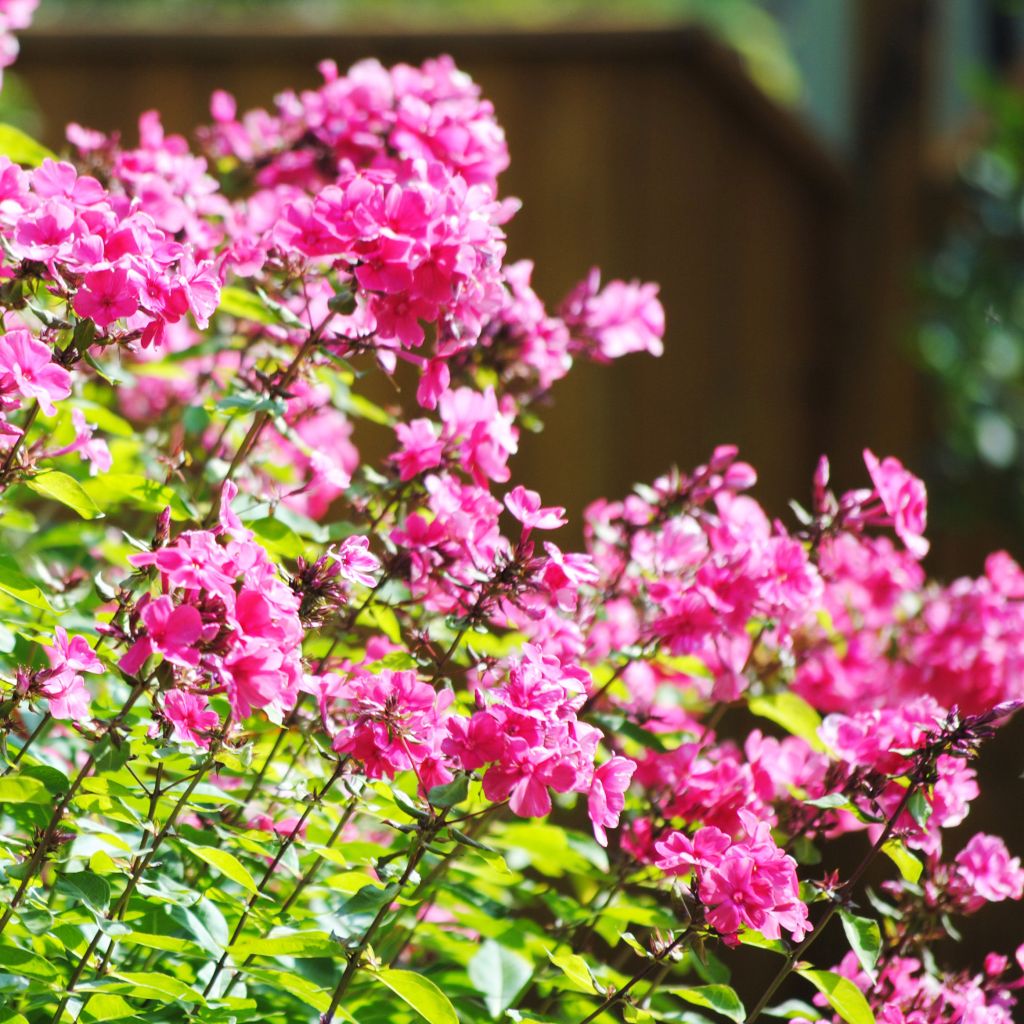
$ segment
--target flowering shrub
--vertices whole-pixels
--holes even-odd
[[[1011,1022],[1024,949],[993,951],[973,972],[947,967],[930,946],[960,916],[1023,894],[1024,869],[997,836],[952,834],[979,793],[972,760],[1024,696],[1024,572],[1005,554],[992,555],[981,578],[944,586],[925,580],[925,488],[896,460],[867,453],[863,489],[834,493],[824,459],[792,528],[771,519],[748,493],[756,474],[727,446],[690,474],[674,471],[620,501],[589,506],[582,553],[555,545],[566,515],[511,479],[520,425],[576,361],[661,353],[664,321],[655,286],[589,277],[551,314],[531,289],[529,263],[506,264],[502,225],[516,210],[496,189],[509,155],[491,107],[447,58],[417,68],[361,62],[344,75],[325,63],[322,86],[239,116],[231,96],[217,93],[196,150],[145,114],[137,147],[73,124],[65,161],[10,130],[0,172],[3,334],[0,338],[0,658],[0,1021],[538,1021],[844,1020],[850,1023]],[[729,961],[738,945],[775,959],[775,977],[761,994],[732,988]],[[837,917],[852,947],[841,963],[812,966],[811,948]],[[375,466],[359,458],[358,439],[376,429],[391,452]],[[387,404],[372,403],[362,382],[380,374],[394,385]],[[857,866],[843,868],[833,840],[852,834]],[[891,867],[879,893],[861,885],[878,861]]]

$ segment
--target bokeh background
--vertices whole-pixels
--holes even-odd
[[[524,437],[516,477],[578,517],[586,502],[702,460],[716,443],[735,442],[762,474],[758,494],[772,512],[785,517],[787,499],[805,500],[818,454],[829,452],[839,488],[865,484],[861,448],[896,455],[927,479],[932,498],[932,573],[946,578],[980,571],[984,553],[1000,545],[1024,556],[1024,92],[1024,18],[1018,6],[995,0],[289,0],[43,0],[14,73],[6,76],[2,113],[59,149],[67,120],[133,137],[139,113],[157,107],[169,130],[187,133],[206,120],[211,90],[229,89],[244,107],[267,105],[276,91],[314,85],[320,59],[411,61],[447,51],[480,83],[506,128],[513,161],[503,186],[524,205],[509,227],[510,255],[536,260],[535,285],[551,306],[594,265],[607,275],[660,281],[669,323],[664,357],[631,356],[611,368],[583,365],[556,387],[543,434]],[[972,827],[1004,833],[1020,798],[1022,728],[1002,734],[980,764],[985,799],[971,814]],[[1023,938],[1018,906],[981,916],[974,929]],[[1019,825],[1010,848],[1024,851]]]

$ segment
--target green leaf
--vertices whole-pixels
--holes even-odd
[[[483,994],[488,1011],[494,1019],[498,1019],[513,1002],[532,977],[533,971],[531,964],[522,957],[489,938],[468,963],[467,968],[469,980],[477,990]]]
[[[222,287],[218,310],[234,317],[253,321],[267,325],[277,325],[279,321],[275,314],[267,308],[257,295],[240,288],[232,286]]]
[[[901,841],[891,839],[882,845],[882,850],[896,865],[905,880],[916,884],[920,878],[923,871],[923,865],[920,860],[909,851]]]
[[[218,847],[189,844],[191,852],[196,856],[215,868],[228,878],[240,885],[251,893],[257,893],[257,885],[251,874],[237,858],[229,852]]]
[[[435,807],[450,809],[465,800],[468,794],[469,784],[469,777],[463,774],[458,776],[449,783],[432,787],[428,792],[427,796],[429,803]]]
[[[848,940],[861,965],[873,983],[875,982],[875,968],[881,949],[882,941],[878,923],[872,919],[858,916],[840,907],[842,924]]]
[[[233,958],[240,959],[251,955],[277,957],[310,958],[323,958],[337,956],[341,950],[340,944],[324,931],[310,931],[271,936],[267,938],[259,938],[241,939],[229,948]]]
[[[585,960],[579,955],[570,953],[562,954],[547,953],[548,957],[552,964],[558,968],[571,983],[571,987],[575,990],[591,994],[600,994],[591,972]]]
[[[68,791],[71,784],[67,775],[58,769],[45,765],[24,766],[21,771],[22,775],[30,777],[43,783],[49,793],[56,797],[63,797]]]
[[[46,958],[30,951],[18,947],[6,945],[0,945],[0,971],[7,973],[45,980],[50,980],[57,977],[59,972]]]
[[[49,803],[52,799],[44,783],[38,779],[17,775],[0,777],[0,805],[7,804],[23,804],[27,803],[36,804]]]
[[[0,558],[0,590],[21,602],[39,610],[48,611],[55,611],[41,589],[20,571],[13,559],[3,554]]]
[[[797,973],[812,983],[826,998],[837,1014],[848,1024],[875,1024],[875,1018],[871,1009],[860,989],[851,980],[829,971],[806,969],[799,969]]]
[[[9,124],[0,124],[0,154],[6,155],[12,162],[33,167],[39,166],[46,158],[57,160],[56,155],[50,150],[19,129]]]
[[[127,990],[119,985],[119,990],[137,999],[150,999],[165,1003],[204,1003],[202,996],[188,985],[173,976],[155,972],[113,972],[113,976],[127,984]],[[83,990],[87,986],[80,986]]]
[[[661,990],[692,1004],[712,1010],[740,1024],[745,1020],[746,1012],[737,994],[730,986],[722,984],[710,984],[712,985],[677,987],[669,987]]]
[[[448,998],[434,983],[424,976],[405,970],[382,969],[371,976],[397,995],[430,1024],[458,1024],[458,1017],[452,1004]]]
[[[106,511],[115,506],[126,504],[139,510],[158,513],[170,506],[172,519],[180,521],[193,518],[192,513],[180,496],[169,486],[136,474],[108,473],[84,482],[82,487],[99,510]]]
[[[305,325],[288,309],[268,296],[262,289],[258,289],[256,294],[234,286],[229,286],[222,289],[218,310],[235,317],[271,326],[283,326],[306,329]]]
[[[928,820],[932,813],[932,806],[925,792],[921,789],[916,789],[911,795],[907,807],[909,812],[917,824],[923,828],[927,825]]]
[[[57,885],[58,890],[84,902],[97,911],[104,911],[109,905],[111,892],[109,883],[102,877],[90,871],[64,873],[58,878]]]
[[[804,739],[814,749],[820,751],[825,748],[818,734],[821,718],[817,711],[806,701],[794,693],[787,691],[748,698],[748,709],[755,715],[769,719],[779,725],[793,735]]]
[[[103,517],[103,513],[80,483],[72,477],[59,471],[47,470],[26,481],[26,485],[37,493],[55,500],[71,508],[83,519],[95,519]]]

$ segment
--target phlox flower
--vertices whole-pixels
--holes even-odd
[[[163,695],[162,704],[163,715],[172,726],[174,738],[182,742],[192,743],[203,749],[208,749],[210,741],[208,734],[220,724],[219,714],[209,708],[206,696],[172,688]]]
[[[53,362],[51,350],[23,328],[12,328],[0,337],[0,402],[9,403],[8,395],[14,391],[29,400],[37,400],[44,414],[50,417],[56,413],[54,402],[68,397],[71,392],[71,377],[67,370]]]
[[[40,684],[40,691],[48,699],[50,712],[54,718],[81,722],[89,719],[89,695],[81,673],[99,673],[103,671],[103,665],[85,639],[80,636],[69,637],[63,627],[56,626],[53,645],[44,646],[52,671]]]

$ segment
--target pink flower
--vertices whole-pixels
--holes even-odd
[[[192,743],[203,749],[209,748],[209,739],[205,734],[216,728],[220,721],[218,714],[214,711],[207,708],[208,701],[205,696],[175,689],[166,692],[163,697],[163,714],[173,727],[173,737],[179,741]]]
[[[132,316],[139,307],[137,288],[130,287],[128,271],[114,268],[96,271],[86,274],[82,285],[73,298],[72,305],[77,315],[92,319],[98,327],[105,327],[116,320]]]
[[[454,695],[449,691],[436,692],[429,684],[420,682],[413,671],[386,671],[376,675],[361,675],[349,680],[341,693],[345,706],[343,723],[333,739],[333,750],[350,755],[360,763],[369,778],[393,778],[398,771],[409,770],[433,753],[442,731],[442,713]]]
[[[5,392],[16,391],[28,399],[36,399],[45,415],[52,416],[57,412],[52,401],[67,398],[71,392],[71,377],[67,370],[53,363],[50,349],[23,328],[13,328],[0,338],[0,401]]]
[[[89,693],[85,687],[81,672],[98,673],[103,672],[103,665],[85,639],[80,636],[69,638],[62,626],[56,626],[53,645],[44,647],[51,666],[51,673],[40,685],[40,690],[49,701],[49,709],[54,718],[66,720],[87,721],[89,717]]]
[[[571,331],[593,346],[590,352],[595,360],[606,362],[629,353],[646,351],[655,356],[662,355],[665,324],[663,307],[657,297],[658,285],[612,280],[599,292],[600,274],[595,268],[587,278],[576,287],[563,303],[562,314]]]
[[[999,902],[1007,899],[1020,900],[1024,894],[1024,870],[1018,857],[1011,858],[1003,840],[995,836],[979,833],[971,837],[966,846],[956,856],[949,890],[958,900],[965,912],[972,912],[978,909],[986,902]]]
[[[901,462],[893,457],[888,457],[880,462],[869,449],[865,449],[863,455],[870,476],[887,514],[892,520],[895,531],[911,553],[917,558],[923,558],[929,547],[929,543],[923,536],[926,528],[927,514],[926,490],[923,482],[905,469]]]
[[[588,797],[588,813],[593,825],[595,838],[601,846],[607,846],[607,836],[605,831],[606,827],[616,827],[625,804],[625,794],[637,765],[632,760],[616,755],[595,770],[594,777]]]
[[[408,481],[423,471],[437,467],[442,463],[445,443],[438,435],[436,426],[428,419],[421,418],[412,420],[409,424],[397,423],[395,430],[402,449],[392,457],[399,468],[401,481]]]
[[[810,928],[806,905],[800,900],[795,861],[774,843],[769,824],[747,810],[741,810],[739,814],[743,836],[736,841],[712,825],[698,830],[692,840],[683,833],[676,833],[655,844],[659,857],[655,864],[672,874],[694,873],[699,896],[706,909],[707,920],[730,946],[736,943],[736,932],[745,925],[772,939],[779,939],[783,928],[798,942]]]
[[[340,543],[333,553],[333,558],[339,569],[339,576],[351,583],[357,583],[372,588],[376,583],[373,574],[380,570],[380,560],[369,551],[369,539],[364,536],[350,536]]]
[[[505,496],[504,501],[506,507],[524,526],[524,534],[528,534],[534,528],[546,530],[556,529],[566,524],[565,509],[561,507],[541,507],[541,499],[539,494],[520,485],[516,487]]]
[[[122,670],[131,675],[137,674],[147,659],[154,653],[161,653],[166,660],[174,664],[193,667],[199,663],[199,653],[192,647],[200,638],[202,630],[202,620],[198,611],[190,605],[180,605],[176,607],[170,597],[163,596],[144,604],[140,616],[146,628],[146,636],[138,640],[119,662]]]

